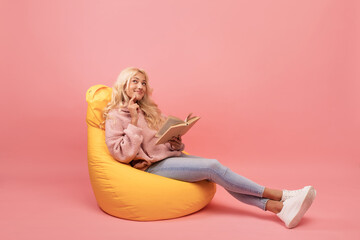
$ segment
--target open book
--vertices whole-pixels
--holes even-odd
[[[191,117],[192,113],[190,113],[184,121],[180,119],[173,116],[169,116],[163,125],[159,130],[155,136],[159,138],[156,143],[157,144],[162,144],[167,142],[173,137],[183,136],[200,118],[195,116]]]

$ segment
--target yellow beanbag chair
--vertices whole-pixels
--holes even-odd
[[[103,120],[102,111],[111,98],[112,88],[102,85],[95,85],[88,89],[86,96],[86,100],[88,105],[86,121],[88,126],[88,164],[91,183],[97,202],[100,208],[107,213],[116,217],[133,220],[144,221],[167,219],[179,217],[190,214],[199,210],[206,206],[211,200],[215,194],[216,188],[215,184],[206,180],[194,183],[185,182],[163,177],[136,169],[128,165],[119,162],[114,159],[109,152],[105,142],[105,131],[98,127]]]

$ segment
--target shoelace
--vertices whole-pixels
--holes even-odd
[[[303,189],[298,189],[300,190],[283,190],[283,194],[282,201],[284,201],[295,196],[300,193]]]

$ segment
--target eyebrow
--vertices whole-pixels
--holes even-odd
[[[140,80],[138,77],[134,77],[135,79]],[[143,79],[145,80],[141,80],[144,81],[146,82],[146,79]]]

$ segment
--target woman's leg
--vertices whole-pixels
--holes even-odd
[[[265,211],[266,210],[268,210],[268,202],[271,200],[264,198],[258,197],[250,195],[243,194],[231,191],[230,191],[226,189],[228,193],[238,200],[246,204],[250,205],[255,206]]]
[[[222,186],[233,196],[237,199],[245,203],[256,206],[264,210],[268,210],[276,214],[285,224],[289,229],[297,226],[299,222],[311,205],[316,195],[315,189],[311,186],[307,186],[302,189],[293,191],[288,191],[283,194],[283,191],[266,188],[256,183],[233,172],[229,169],[221,164],[215,159],[207,159],[199,157],[186,155],[179,157],[171,157],[152,165],[145,171],[159,175],[184,181],[193,182],[207,179],[216,183]]]
[[[228,168],[224,166],[214,159],[209,159],[188,155],[183,155],[179,157],[172,157],[165,159],[150,166],[146,171],[155,174],[179,180],[190,182],[194,182],[207,179],[216,183],[223,187],[233,196],[240,201],[252,205],[256,206],[264,210],[267,210],[267,203],[269,199],[274,199],[274,193],[277,193],[276,190],[272,190],[264,187],[240,175],[235,173]],[[264,195],[270,198],[263,198]]]

